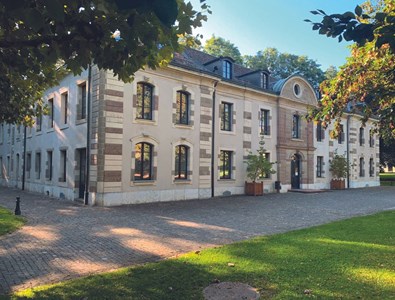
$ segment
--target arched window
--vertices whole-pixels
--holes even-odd
[[[184,145],[177,145],[175,149],[175,179],[178,180],[183,180],[188,179],[188,172],[189,152],[189,147]]]
[[[223,78],[227,79],[231,79],[232,77],[232,65],[230,61],[226,60],[224,60],[222,64],[223,70]]]
[[[141,83],[137,83],[137,95],[136,110],[137,108],[136,117],[137,119],[141,119],[152,120],[153,100],[153,86],[150,85],[146,83],[140,82]]]
[[[135,161],[134,176],[134,180],[151,180],[152,178],[153,153],[153,145],[143,142],[141,143],[136,144],[135,149]]]
[[[177,124],[181,124],[188,125],[189,123],[189,110],[190,100],[189,102],[190,97],[189,93],[182,91],[178,91],[177,93],[176,106],[176,122]]]

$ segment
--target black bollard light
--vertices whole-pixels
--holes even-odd
[[[16,197],[16,202],[15,215],[21,215],[20,202],[20,197]]]

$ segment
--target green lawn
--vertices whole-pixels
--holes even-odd
[[[13,300],[25,297],[39,299],[202,299],[202,290],[211,282],[217,279],[221,281],[237,281],[249,284],[259,289],[263,299],[303,299],[307,298],[326,299],[395,299],[395,211],[389,211],[370,216],[354,218],[308,229],[270,236],[257,238],[242,242],[188,254],[176,259],[172,259],[137,267],[125,268],[112,273],[107,273],[23,291],[12,296]],[[303,293],[307,289],[312,291],[308,296]],[[227,263],[233,263],[235,267],[230,267]]]
[[[22,226],[25,222],[24,218],[19,216],[15,216],[13,213],[6,209],[2,207],[0,207],[0,236],[11,232],[16,230]]]
[[[380,181],[381,181],[380,185],[383,186],[395,186],[395,173],[380,173]]]

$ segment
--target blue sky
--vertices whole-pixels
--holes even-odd
[[[242,55],[253,54],[268,47],[276,47],[279,51],[299,55],[306,55],[320,64],[324,70],[331,65],[338,67],[346,62],[346,58],[349,54],[348,43],[338,43],[337,39],[328,38],[319,34],[311,29],[311,25],[302,20],[307,19],[318,22],[320,18],[311,14],[310,10],[322,9],[327,13],[341,13],[354,10],[357,5],[365,1],[347,0],[222,0],[205,0],[211,6],[212,14],[208,16],[208,21],[204,23],[202,28],[197,29],[194,33],[200,33],[204,35],[203,42],[213,34],[229,40],[238,47]],[[196,10],[199,6],[199,0],[190,0]]]

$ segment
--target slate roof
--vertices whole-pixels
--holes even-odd
[[[268,88],[266,89],[261,88],[259,85],[254,84],[242,76],[249,74],[251,74],[263,71],[270,74],[267,70],[255,70],[247,68],[237,63],[233,63],[233,79],[225,79],[220,76],[220,74],[214,72],[212,68],[207,66],[206,64],[220,59],[220,58],[195,49],[190,48],[186,48],[183,53],[175,53],[173,59],[170,64],[176,66],[190,70],[204,73],[208,75],[214,76],[222,79],[222,80],[230,82],[238,85],[273,93],[279,93],[273,89],[275,83],[280,80],[269,75],[268,80]]]

